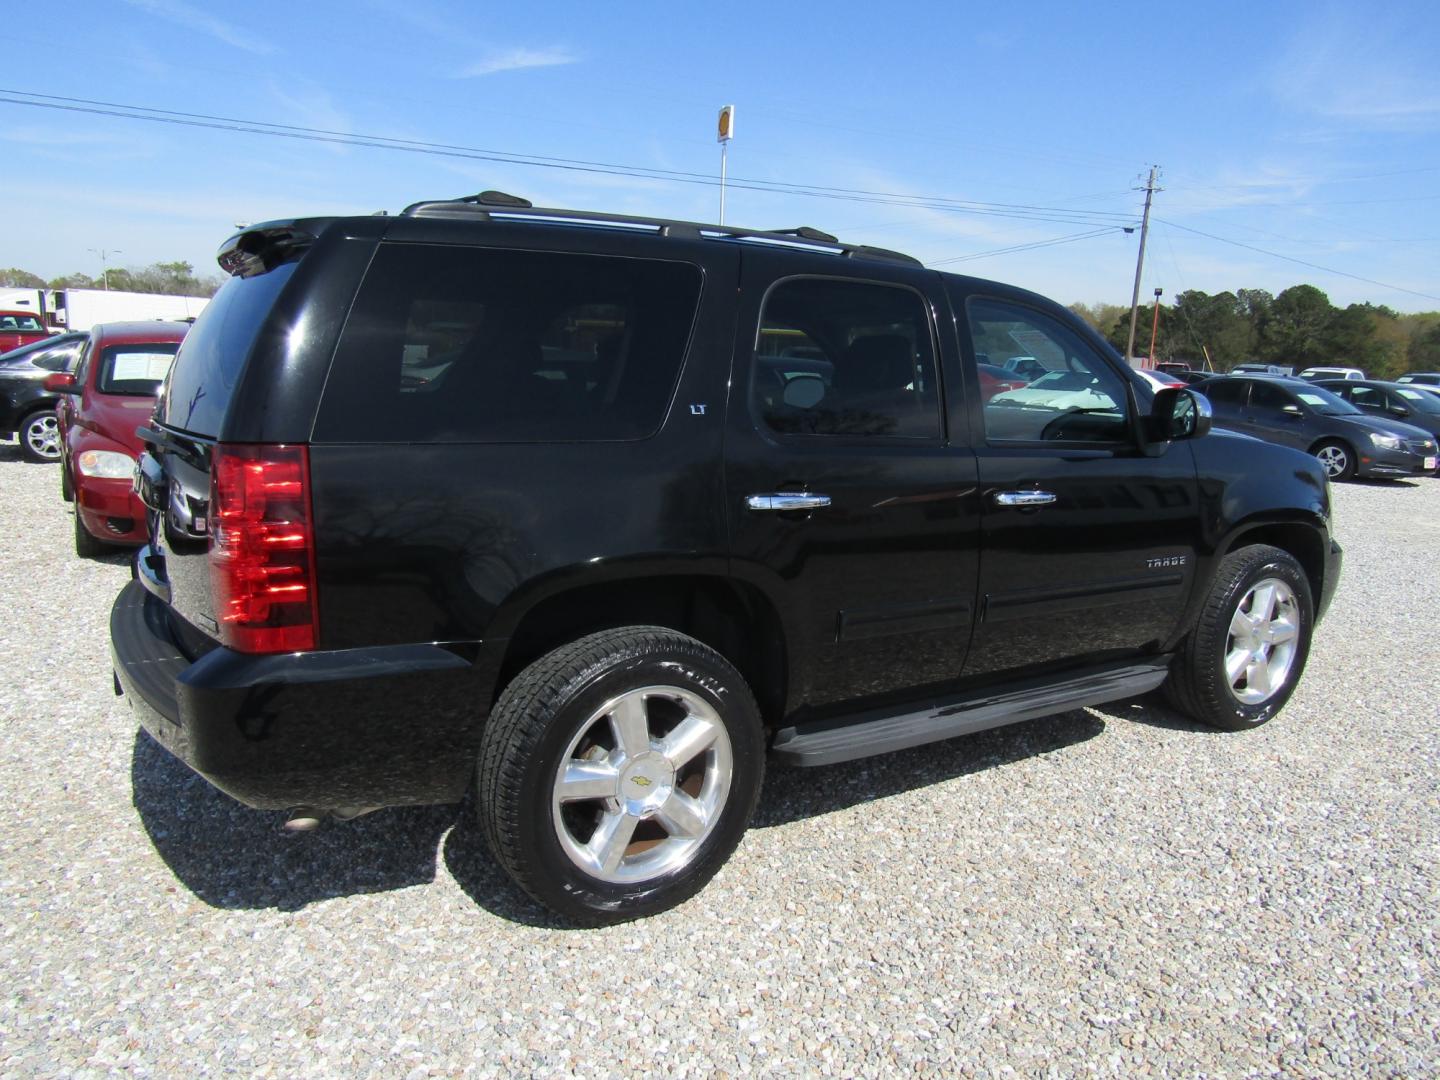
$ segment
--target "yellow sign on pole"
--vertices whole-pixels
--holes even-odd
[[[724,105],[720,111],[718,119],[717,142],[726,143],[732,139],[734,134],[734,113],[735,107],[731,105]]]

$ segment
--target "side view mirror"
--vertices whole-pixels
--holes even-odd
[[[82,390],[77,384],[76,376],[72,373],[58,372],[46,376],[42,382],[42,386],[46,391],[63,394],[79,394]]]
[[[1406,417],[1411,415],[1411,409],[1406,406],[1397,404],[1389,407],[1388,411],[1393,415],[1399,417]]]
[[[1167,387],[1156,392],[1149,423],[1151,441],[1157,443],[1201,437],[1212,429],[1213,411],[1210,403],[1204,395],[1189,387]]]
[[[1286,415],[1297,419],[1303,415],[1302,411],[1298,405],[1292,404],[1288,404],[1283,406],[1281,411]]]

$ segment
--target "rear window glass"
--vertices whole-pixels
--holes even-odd
[[[6,314],[0,317],[0,332],[44,332],[44,327],[36,316],[23,314]]]
[[[350,314],[331,369],[314,434],[318,442],[500,442],[626,440],[644,438],[659,428],[674,390],[696,312],[701,284],[699,268],[687,264],[564,253],[519,252],[433,245],[386,244],[377,253]]]
[[[104,394],[152,396],[157,392],[174,359],[179,342],[159,343],[126,343],[107,346],[102,351],[97,374],[97,390]]]
[[[185,431],[208,436],[217,435],[238,376],[261,327],[280,292],[298,265],[291,261],[254,278],[231,278],[199,315],[181,347],[163,393],[162,414],[166,423]]]

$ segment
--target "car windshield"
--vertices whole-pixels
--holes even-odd
[[[19,313],[6,313],[0,316],[0,333],[7,332],[43,332],[45,328],[35,315]]]
[[[1332,393],[1317,387],[1309,387],[1295,392],[1299,400],[1322,415],[1354,415],[1362,413],[1360,409]]]

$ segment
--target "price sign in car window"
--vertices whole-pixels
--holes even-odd
[[[123,352],[115,356],[111,376],[114,381],[162,381],[174,359],[173,353],[147,352]]]

